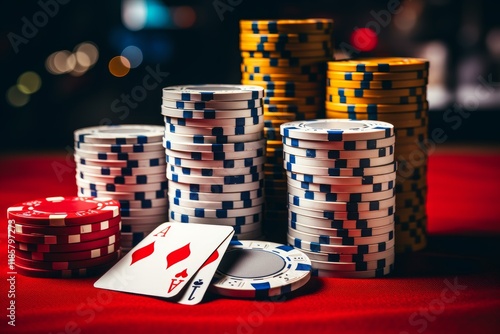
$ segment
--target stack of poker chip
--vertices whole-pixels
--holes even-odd
[[[160,224],[166,221],[168,213],[167,188],[167,180],[165,174],[165,161],[162,140],[164,128],[160,126],[150,125],[116,125],[112,126],[98,126],[79,129],[74,132],[76,171],[76,180],[79,196],[108,197],[118,200],[121,206],[122,226],[122,251],[129,251]]]
[[[81,277],[98,275],[110,268],[120,257],[120,230],[121,220],[118,202],[107,198],[61,197],[49,197],[20,203],[8,208],[7,213],[9,221],[15,229],[11,233],[15,241],[15,260],[10,264],[15,264],[16,270],[20,274],[33,277],[60,278]]]
[[[396,210],[395,217],[396,253],[422,250],[426,245],[426,206],[427,188],[426,179],[427,159],[426,144],[428,128],[428,103],[426,99],[426,89],[429,65],[428,60],[415,58],[398,58],[394,57],[351,60],[329,62],[327,74],[327,92],[326,113],[328,118],[342,118],[386,121],[394,125],[396,135],[395,158],[398,163],[398,172],[396,182]]]
[[[262,237],[263,188],[264,176],[263,170],[265,143],[262,132],[264,128],[262,106],[263,88],[258,86],[238,85],[192,85],[167,87],[163,89],[162,111],[165,121],[164,143],[167,165],[169,212],[170,221],[189,223],[198,223],[232,225],[235,230],[234,237],[238,239],[253,239]]]
[[[305,19],[303,20],[261,20],[257,21],[245,20],[240,21],[240,47],[242,58],[241,70],[243,84],[259,85],[265,88],[264,109],[264,119],[265,123],[264,134],[267,141],[265,173],[266,177],[265,190],[267,200],[266,205],[266,229],[277,238],[286,227],[276,227],[276,221],[286,221],[286,182],[282,167],[283,162],[281,137],[279,133],[280,125],[289,121],[312,119],[322,117],[324,108],[325,61],[333,59],[333,44],[332,39],[333,19]]]
[[[325,277],[376,277],[388,274],[392,271],[394,263],[394,222],[396,165],[394,161],[394,147],[395,139],[393,126],[387,122],[326,119],[320,120],[291,122],[281,125],[284,147],[284,167],[287,173],[289,218],[288,223],[288,244],[301,249],[311,260],[314,275]]]

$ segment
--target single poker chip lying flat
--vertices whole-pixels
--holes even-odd
[[[240,298],[255,298],[260,299],[285,294],[298,289],[307,283],[310,277],[311,263],[308,257],[300,251],[292,247],[264,241],[240,241],[232,242],[225,254],[214,276],[211,287],[212,291],[221,295]]]
[[[7,209],[8,218],[13,220],[17,223],[29,225],[56,226],[81,225],[99,222],[119,216],[119,210],[120,206],[118,201],[107,198],[66,197],[47,197],[49,198],[38,199],[17,204]]]
[[[185,101],[224,101],[247,100],[252,100],[262,98],[264,94],[264,90],[261,86],[238,85],[206,84],[204,85],[196,85],[174,86],[165,87],[162,91],[162,97],[166,99]]]
[[[129,124],[125,125],[98,126],[79,129],[74,132],[74,140],[81,143],[112,144],[144,144],[157,142],[161,141],[164,129],[164,126],[148,125],[140,125]]]
[[[282,136],[292,138],[308,140],[327,141],[363,140],[382,139],[390,137],[394,135],[394,128],[392,124],[384,122],[376,121],[346,120],[325,119],[320,120],[300,121],[285,123],[280,126],[280,131]]]

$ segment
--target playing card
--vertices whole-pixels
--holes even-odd
[[[95,283],[95,287],[100,288],[163,297],[170,298],[176,296],[191,279],[198,270],[212,254],[233,232],[233,227],[227,226],[200,224],[164,223],[158,227],[127,254]]]
[[[200,303],[213,277],[215,272],[219,265],[223,256],[227,249],[234,233],[234,230],[219,247],[212,254],[203,264],[184,290],[177,302],[183,304],[192,305]]]

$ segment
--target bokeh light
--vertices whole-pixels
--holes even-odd
[[[130,30],[135,31],[143,29],[146,23],[147,15],[147,10],[145,2],[141,0],[124,0],[122,4],[122,13],[121,13],[123,24]]]
[[[354,31],[351,35],[350,40],[351,44],[357,49],[361,51],[372,51],[377,46],[378,42],[378,38],[376,33],[372,30],[368,28],[359,28]]]
[[[128,74],[130,70],[130,63],[128,59],[122,56],[114,56],[109,62],[108,66],[110,73],[114,76],[118,77],[122,77]]]
[[[99,57],[99,52],[97,46],[91,42],[86,42],[80,43],[80,44],[76,46],[74,52],[77,57],[77,61],[81,64],[79,65],[85,66],[78,57],[81,56],[86,55],[89,61],[88,67],[92,67],[97,61]]]
[[[195,10],[192,7],[188,6],[180,6],[172,9],[172,11],[173,21],[176,26],[183,29],[192,27],[195,23],[197,18]]]
[[[143,59],[143,55],[141,49],[133,45],[131,45],[127,47],[122,51],[121,56],[127,58],[130,64],[131,69],[132,68],[136,68],[142,63]]]
[[[17,86],[19,90],[25,94],[32,94],[36,92],[40,89],[41,85],[41,80],[40,76],[36,73],[32,71],[27,71],[20,75],[17,81]]]
[[[30,98],[31,97],[20,90],[19,89],[18,85],[12,85],[7,91],[6,95],[6,99],[9,104],[14,107],[21,107],[25,105],[29,102]]]

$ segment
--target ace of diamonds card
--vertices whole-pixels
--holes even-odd
[[[201,281],[205,286],[209,284],[214,272],[224,253],[234,232],[232,226],[225,226],[202,224],[164,223],[157,228],[128,253],[93,285],[99,288],[148,295],[175,299],[182,303],[193,304],[200,301],[203,296],[194,298],[192,292],[182,291],[190,281],[196,281],[195,288]],[[210,274],[207,270],[214,271]],[[206,265],[209,261],[212,265]]]

